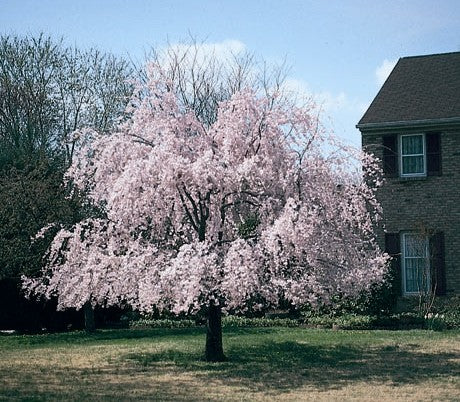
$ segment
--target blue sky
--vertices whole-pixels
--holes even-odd
[[[164,46],[166,42],[177,43],[192,36],[207,42],[244,48],[271,63],[286,61],[291,68],[289,74],[289,84],[313,95],[322,106],[324,119],[330,122],[336,134],[355,145],[360,145],[360,137],[355,125],[376,94],[389,71],[399,57],[445,52],[460,51],[460,0],[415,1],[331,0],[327,1],[289,0],[234,0],[230,1],[194,0],[171,1],[149,0],[82,0],[78,1],[36,0],[0,0],[0,34],[34,34],[42,31],[56,37],[63,37],[67,43],[83,47],[93,46],[119,54],[129,54],[138,59],[153,45]]]

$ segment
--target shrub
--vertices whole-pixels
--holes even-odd
[[[319,315],[315,316],[313,315],[309,317],[304,319],[306,324],[309,326],[314,327],[321,327],[330,328],[333,326],[335,318],[327,315]]]
[[[369,314],[357,314],[344,312],[340,309],[326,309],[320,310],[306,309],[302,310],[300,319],[286,317],[287,313],[283,316],[273,315],[261,318],[253,317],[252,318],[234,315],[229,315],[222,318],[222,327],[298,327],[304,325],[311,327],[320,327],[353,330],[376,329],[401,329],[424,328],[432,330],[460,329],[460,298],[450,298],[436,304],[436,313],[430,313],[424,316],[417,312],[406,312],[402,313],[373,315]],[[125,315],[121,320],[129,320],[129,328],[185,328],[206,325],[201,315],[196,315],[193,319],[181,317],[169,317],[163,318],[145,317],[141,318],[138,313],[132,312]]]
[[[450,329],[460,329],[460,296],[456,296],[452,297],[444,298],[439,298],[436,300],[431,313],[435,315],[431,319],[431,321],[434,317],[437,321],[441,321],[445,328]],[[428,316],[427,319],[430,319]]]
[[[284,318],[249,318],[230,315],[222,318],[222,326],[227,327],[297,327],[301,325],[301,322],[297,320]],[[155,328],[185,328],[199,326],[200,323],[194,320],[188,319],[144,319],[146,318],[133,321],[131,321],[129,326],[134,329]]]
[[[321,327],[341,329],[351,329],[355,330],[362,329],[370,329],[374,327],[375,317],[366,315],[346,314],[340,315],[342,316],[333,317],[325,315],[321,316],[312,316],[306,319],[305,322],[308,326],[317,327]]]
[[[194,320],[184,319],[177,320],[169,319],[140,319],[129,323],[131,328],[137,329],[154,328],[188,328],[198,326]]]
[[[273,327],[277,326],[286,327],[297,327],[301,325],[300,321],[294,319],[284,318],[249,318],[230,315],[223,317],[222,322],[222,327]]]
[[[376,316],[389,315],[394,312],[396,304],[396,298],[390,281],[387,279],[385,282],[372,286],[370,290],[366,292],[362,292],[359,296],[353,298],[340,295],[336,295],[331,298],[331,304],[314,307],[306,305],[300,311],[301,316],[307,321],[312,317],[322,317],[326,316],[333,317],[341,317],[345,316],[349,317]]]
[[[376,317],[373,324],[373,328],[386,329],[421,329],[428,328],[427,320],[423,316],[416,312],[405,312],[384,316]]]
[[[426,328],[431,330],[438,331],[442,330],[447,329],[446,321],[444,319],[444,315],[436,313],[437,314],[429,313],[423,318],[425,318],[425,322]]]
[[[346,314],[340,317],[335,318],[334,323],[337,326],[342,329],[370,329],[374,327],[375,317],[367,315]]]

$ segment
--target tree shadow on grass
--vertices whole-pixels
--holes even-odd
[[[232,346],[227,350],[231,360],[223,363],[211,364],[198,360],[201,356],[194,352],[187,353],[172,349],[150,354],[129,354],[123,358],[141,366],[145,369],[149,367],[163,368],[173,364],[176,369],[191,371],[204,380],[220,380],[229,385],[236,384],[254,391],[286,391],[306,386],[311,386],[324,390],[342,388],[354,382],[371,382],[376,384],[389,383],[395,386],[407,384],[415,384],[434,379],[446,378],[460,375],[460,355],[453,353],[439,353],[433,354],[421,352],[416,345],[394,346],[370,346],[363,348],[339,345],[328,347],[316,346],[287,341],[285,342],[268,342],[262,345],[250,346]]]
[[[185,336],[193,336],[203,334],[204,329],[197,327],[195,328],[190,328],[172,329],[168,328],[146,329],[138,329],[134,330],[126,329],[104,330],[98,330],[93,333],[88,333],[84,331],[77,331],[57,333],[46,333],[35,335],[5,335],[0,338],[2,344],[6,346],[17,347],[27,346],[38,347],[56,346],[68,344],[74,344],[79,345],[99,343],[102,341],[122,341],[134,339],[150,338],[155,339],[164,337]]]
[[[191,327],[189,328],[162,328],[140,329],[126,329],[98,330],[93,333],[87,333],[84,331],[77,331],[57,333],[46,333],[34,335],[3,334],[0,338],[3,345],[15,347],[30,346],[58,346],[64,344],[88,344],[99,343],[102,341],[121,341],[134,339],[151,338],[153,342],[162,338],[200,336],[204,337],[206,332],[204,327]],[[227,328],[225,336],[229,337],[236,336],[276,332],[274,328],[250,328],[246,329],[236,328]]]

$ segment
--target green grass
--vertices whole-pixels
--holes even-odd
[[[126,330],[100,331],[93,335],[87,335],[83,332],[56,334],[17,336],[0,336],[0,400],[268,400],[453,400],[460,400],[460,331],[437,332],[425,331],[340,331],[293,328],[224,328],[224,347],[229,360],[223,363],[207,363],[203,361],[204,332],[202,328]]]

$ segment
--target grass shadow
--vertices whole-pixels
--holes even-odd
[[[79,345],[100,343],[102,341],[119,341],[121,342],[136,339],[151,338],[152,341],[164,338],[199,336],[205,336],[205,327],[192,327],[190,328],[163,328],[141,329],[121,329],[99,330],[92,333],[88,333],[84,331],[77,331],[57,333],[46,333],[33,335],[3,334],[0,338],[2,347],[19,347],[30,346],[39,347],[56,346],[70,344],[75,344]],[[225,336],[231,338],[237,336],[260,334],[269,334],[277,330],[273,328],[227,328]]]

